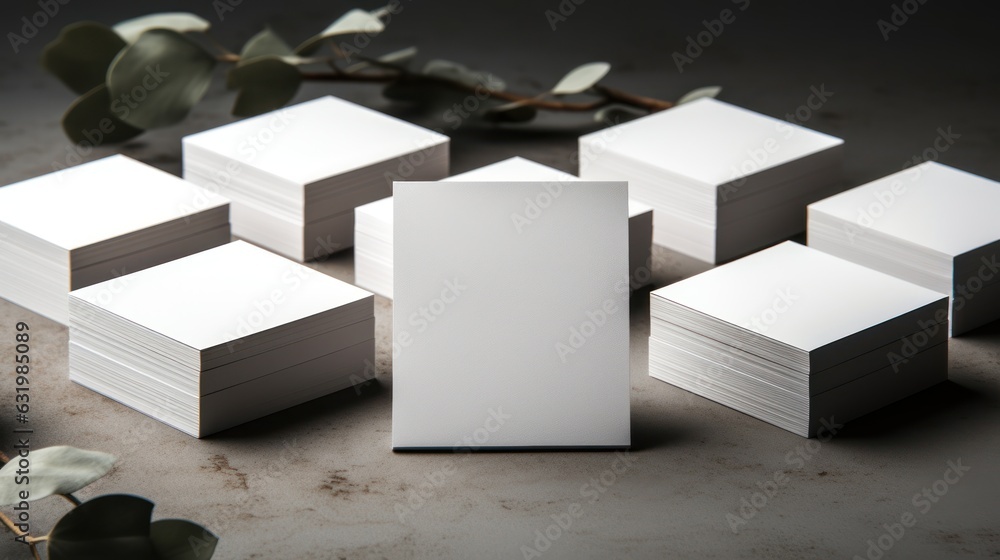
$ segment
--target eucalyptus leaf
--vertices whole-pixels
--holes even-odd
[[[595,62],[582,65],[574,69],[565,75],[551,91],[550,93],[554,95],[568,95],[582,92],[592,87],[602,79],[609,72],[611,68],[610,64],[603,62]]]
[[[376,58],[379,63],[395,65],[401,65],[410,62],[415,57],[418,52],[417,48],[413,46],[391,52]]]
[[[533,120],[537,115],[538,111],[536,107],[528,105],[518,104],[507,104],[509,105],[494,108],[486,112],[482,117],[487,121],[499,123],[523,123]]]
[[[133,126],[146,129],[167,126],[181,121],[204,95],[209,87],[216,60],[199,46],[176,31],[165,29],[154,29],[144,33],[137,41],[126,48],[116,57],[108,71],[107,81],[110,95],[116,102],[121,101],[128,109],[119,117]]]
[[[56,40],[46,46],[42,53],[41,63],[43,67],[61,80],[65,85],[78,94],[86,93],[95,87],[104,84],[108,67],[119,51],[126,46],[126,42],[110,28],[102,24],[93,22],[78,22],[63,28]]]
[[[320,33],[308,39],[294,50],[299,54],[309,54],[318,49],[323,40],[336,36],[350,34],[361,33],[372,35],[379,33],[386,27],[377,14],[359,9],[352,9],[344,14]]]
[[[275,56],[267,56],[258,58],[231,69],[228,78],[228,86],[241,89],[240,90],[231,113],[238,116],[255,116],[282,107],[296,95],[303,77],[296,67]]]
[[[72,142],[96,146],[123,142],[143,133],[143,129],[135,127],[121,120],[116,113],[116,108],[119,114],[125,110],[125,106],[118,103],[112,103],[107,86],[102,84],[80,97],[72,103],[63,115],[62,126],[66,135]]]
[[[472,70],[461,64],[447,60],[435,59],[428,62],[423,69],[423,74],[460,83],[468,87],[474,87],[481,86],[492,91],[503,91],[507,85],[501,79],[490,73]]]
[[[169,29],[180,33],[187,32],[203,32],[208,30],[211,26],[210,22],[194,14],[185,12],[167,12],[142,16],[120,22],[113,26],[113,30],[125,40],[130,43],[135,43],[144,32],[154,29]]]
[[[155,551],[161,560],[210,560],[220,539],[203,527],[190,521],[179,519],[167,519],[153,522],[150,528],[150,535]]]
[[[622,106],[610,106],[599,109],[594,115],[594,121],[609,125],[614,125],[629,121],[647,115],[648,113]]]
[[[244,64],[258,57],[272,55],[281,57],[292,56],[295,54],[291,47],[286,44],[283,39],[269,28],[266,28],[252,37],[244,46],[240,54],[241,60],[240,64]]]
[[[101,452],[84,450],[66,446],[57,446],[40,449],[30,452],[30,484],[18,485],[15,481],[19,467],[17,456],[0,469],[0,507],[21,502],[20,491],[27,490],[30,496],[25,501],[33,501],[57,494],[68,494],[81,489],[110,472],[116,460],[114,456]]]
[[[675,104],[678,105],[686,103],[702,98],[714,98],[721,92],[722,88],[719,86],[707,86],[690,91],[681,97]]]
[[[150,535],[150,525],[153,503],[141,497],[120,494],[101,496],[88,501],[71,510],[56,523],[48,538],[48,555],[50,560],[104,560],[115,558],[134,560],[159,560]]]
[[[348,67],[344,70],[348,73],[356,72],[373,66],[398,70],[407,70],[412,60],[418,52],[416,47],[409,47],[407,48],[385,54],[376,58],[370,58],[359,56],[360,61]]]

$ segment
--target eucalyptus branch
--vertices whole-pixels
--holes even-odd
[[[41,557],[37,549],[36,543],[48,540],[48,536],[38,537],[32,537],[21,531],[4,513],[0,512],[0,521],[17,537],[23,537],[35,560],[41,560]]]
[[[66,494],[58,494],[58,496],[64,499],[70,503],[74,506],[78,506],[83,503],[71,493]]]
[[[617,89],[599,85],[593,87],[594,92],[600,95],[600,99],[584,102],[569,102],[552,100],[545,95],[527,95],[492,89],[479,85],[470,85],[465,83],[436,76],[421,75],[412,73],[384,72],[376,74],[372,73],[358,74],[302,71],[303,80],[316,81],[370,83],[390,83],[401,81],[431,83],[448,87],[461,91],[483,95],[496,100],[520,104],[553,111],[582,112],[591,112],[613,103],[619,103],[654,112],[670,108],[674,103],[664,100],[630,94]]]
[[[21,532],[17,526],[2,512],[0,512],[0,521],[12,532],[19,537],[25,535],[25,533]]]
[[[352,9],[294,48],[267,26],[236,49],[228,49],[208,34],[211,23],[193,14],[176,13],[147,15],[109,27],[93,22],[74,25],[71,33],[65,31],[44,51],[42,65],[80,95],[63,116],[63,130],[76,143],[121,143],[149,130],[179,123],[209,89],[217,64],[228,64],[226,85],[237,92],[232,109],[234,116],[250,117],[278,109],[293,101],[303,81],[382,84],[382,94],[390,99],[432,106],[435,96],[448,95],[449,91],[475,95],[480,102],[472,113],[486,121],[497,123],[527,123],[541,111],[593,114],[593,120],[604,123],[626,120],[661,111],[699,97],[715,97],[720,87],[699,88],[673,101],[640,95],[601,84],[612,67],[606,62],[588,62],[569,71],[550,89],[532,93],[507,91],[497,76],[450,61],[437,59],[410,68],[418,49],[411,47],[377,56],[366,53],[371,37],[386,30],[395,6],[372,10]],[[149,68],[169,68],[170,87],[149,88]],[[142,102],[130,103],[127,112],[111,110],[119,100],[128,99],[137,91],[143,91]],[[103,52],[82,62],[77,53],[102,45]],[[111,130],[96,136],[89,132],[97,128]],[[177,91],[194,92],[190,95],[176,95]]]

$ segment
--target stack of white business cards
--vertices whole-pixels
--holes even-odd
[[[783,240],[805,229],[805,207],[810,203],[840,191],[843,140],[712,99],[701,99],[658,113],[580,137],[580,178],[591,180],[628,180],[631,197],[654,208],[654,243],[714,264],[724,262]]]
[[[486,448],[623,447],[630,444],[629,397],[629,311],[627,281],[628,269],[627,186],[624,182],[565,182],[560,195],[526,223],[511,217],[524,216],[526,200],[539,204],[550,195],[551,182],[402,182],[395,185],[393,341],[393,448],[471,450]]]
[[[392,295],[393,261],[393,199],[389,197],[356,208],[355,235],[355,284],[391,299]],[[580,180],[572,175],[530,160],[519,157],[514,157],[450,177],[443,181],[544,181],[550,183],[547,197],[543,197],[535,207],[527,205],[523,212],[523,219],[528,221],[535,212],[541,212],[553,201],[560,195],[562,182]],[[651,207],[629,199],[629,250],[630,282],[633,288],[645,285],[651,281],[651,255],[653,216]]]
[[[370,293],[242,241],[238,241],[120,278],[117,289],[104,282],[70,293],[70,379],[193,436],[201,437],[327,394],[364,380],[365,368],[374,362],[374,305]]]
[[[1000,318],[1000,183],[937,163],[923,163],[813,204],[808,208],[808,242],[810,246],[951,296],[951,333],[957,335]]]
[[[448,175],[448,137],[349,102],[327,96],[183,138],[184,178],[231,198],[233,234],[298,261],[311,260],[352,246],[355,207],[390,195],[393,180],[435,180]]]
[[[68,323],[68,293],[72,290],[114,278],[229,242],[229,205],[227,200],[170,174],[121,155],[116,155],[0,188],[0,297],[64,324]]]
[[[786,242],[652,292],[649,349],[649,375],[803,436],[822,436],[822,427],[856,418],[947,379],[947,296],[793,242]]]

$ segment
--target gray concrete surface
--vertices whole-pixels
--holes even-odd
[[[67,381],[67,329],[0,300],[0,449],[13,446],[11,366],[15,322],[30,322],[35,362],[34,446],[68,444],[112,452],[121,459],[112,474],[79,493],[84,498],[117,491],[140,494],[156,501],[155,517],[186,517],[202,523],[223,537],[216,558],[522,558],[547,529],[554,538],[542,558],[854,558],[909,512],[917,522],[899,537],[882,537],[892,547],[883,558],[990,557],[1000,555],[999,415],[1000,324],[995,323],[949,342],[951,381],[850,424],[829,441],[818,445],[646,376],[649,297],[644,290],[632,299],[633,442],[627,465],[610,452],[393,454],[389,449],[392,378],[390,358],[391,302],[377,299],[378,381],[359,392],[344,391],[205,439],[193,439]],[[807,103],[812,86],[835,92],[819,109],[809,111],[806,125],[847,139],[847,176],[854,185],[893,171],[932,144],[941,127],[962,135],[940,161],[999,179],[1000,96],[993,15],[956,3],[926,2],[885,42],[875,22],[892,14],[893,2],[835,3],[754,2],[681,73],[670,58],[708,20],[743,2],[584,2],[553,32],[543,14],[560,2],[404,3],[405,11],[370,48],[377,53],[418,43],[424,58],[446,57],[498,72],[517,90],[543,87],[577,63],[604,59],[616,65],[608,84],[669,99],[700,85],[723,84],[723,99],[780,117]],[[112,23],[168,3],[70,3],[18,54],[0,45],[0,184],[46,172],[71,149],[59,129],[59,115],[74,97],[36,67],[39,51],[61,26],[85,18]],[[547,118],[525,130],[467,126],[453,133],[453,171],[460,172],[517,154],[571,171],[575,137],[591,127],[565,118]],[[352,4],[342,2],[243,3],[219,22],[209,1],[170,2],[211,18],[222,41],[235,48],[267,21],[293,41],[306,37]],[[115,148],[94,150],[86,160],[120,151],[175,173],[180,172],[180,136],[227,121],[232,96],[216,86],[186,122]],[[299,100],[330,92],[424,123],[441,126],[438,115],[422,116],[385,103],[373,88],[324,85],[303,87]],[[707,268],[691,260],[657,248],[656,285],[663,285]],[[950,460],[972,468],[926,510],[913,503],[914,495],[942,480]],[[46,501],[33,506],[33,528],[42,533],[66,510],[64,502]],[[2,29],[5,33],[39,8],[33,0],[4,3]],[[350,252],[314,266],[340,279],[353,280]],[[757,511],[733,533],[726,515],[739,515],[744,500],[757,502]],[[787,479],[763,504],[757,495],[778,471]],[[0,558],[28,558],[24,548],[0,539]],[[564,531],[551,528],[575,503],[579,513]]]

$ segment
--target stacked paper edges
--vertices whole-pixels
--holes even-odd
[[[352,246],[355,207],[390,195],[393,180],[435,180],[448,175],[448,137],[349,102],[328,96],[189,136],[183,139],[184,178],[231,198],[233,234],[298,261],[320,258]]]
[[[792,242],[786,242],[652,292],[648,368],[652,376],[805,437],[828,436],[827,430],[947,379],[947,297],[930,290]]]
[[[124,156],[116,155],[0,188],[0,297],[64,324],[68,324],[68,293],[73,290],[111,279],[229,242],[229,204],[225,199],[167,173]]]
[[[354,260],[355,258],[355,284],[391,299],[393,294],[392,284],[393,272],[393,199],[389,197],[356,208]],[[519,157],[514,157],[442,180],[445,181],[550,181],[552,194],[540,201],[546,207],[552,203],[552,198],[561,192],[561,183],[567,181],[579,181],[576,177],[553,168]],[[633,289],[649,284],[652,280],[651,252],[653,219],[652,209],[646,205],[630,199],[628,204],[630,285]],[[534,207],[527,205],[520,210],[526,220],[534,213],[541,213],[545,209],[536,203]]]
[[[195,437],[202,437],[370,379],[374,373],[374,311],[372,294],[249,244],[239,241],[120,278],[115,290],[106,282],[70,293],[70,379]]]
[[[808,215],[808,241],[810,246],[821,250],[951,296],[951,328],[954,336],[1000,318],[1000,183],[936,163],[924,163],[810,205]]]
[[[701,99],[581,137],[579,141],[580,157],[580,178],[590,180],[624,180],[629,182],[630,197],[654,208],[654,243],[713,264],[725,262],[805,231],[805,206],[840,190],[843,140],[711,99]]]

